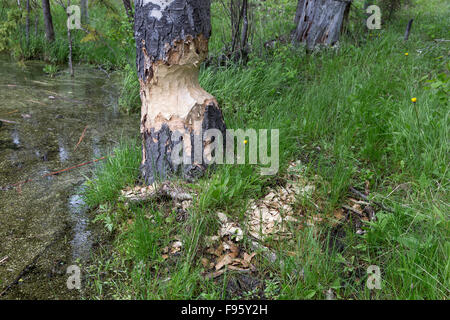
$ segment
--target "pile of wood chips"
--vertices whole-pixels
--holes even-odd
[[[145,201],[154,200],[162,198],[170,198],[176,202],[191,201],[192,199],[192,195],[184,190],[180,187],[172,183],[169,182],[165,182],[160,184],[154,184],[147,186],[137,186],[133,188],[129,187],[121,191],[121,195],[128,201],[133,202]]]
[[[286,222],[298,222],[301,217],[300,213],[294,211],[292,206],[296,200],[296,196],[310,196],[315,189],[313,185],[308,184],[301,174],[303,173],[300,161],[295,162],[291,162],[288,168],[288,183],[284,186],[279,186],[270,190],[264,198],[256,201],[252,201],[249,209],[246,214],[248,218],[249,233],[257,239],[262,240],[269,236],[276,238],[281,238],[291,235],[287,230]]]

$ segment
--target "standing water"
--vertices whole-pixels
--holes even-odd
[[[83,266],[90,256],[95,238],[89,224],[90,219],[79,193],[81,185],[96,164],[85,166],[56,175],[44,175],[105,156],[122,138],[135,137],[139,134],[139,121],[137,117],[122,116],[117,109],[117,84],[104,73],[91,67],[77,67],[74,79],[64,73],[52,79],[43,73],[44,64],[40,62],[17,63],[4,56],[0,56],[0,118],[9,122],[0,122],[0,299],[68,299],[81,297],[79,291],[67,289],[67,280],[70,275],[65,273],[69,265]],[[33,180],[18,187],[6,187],[28,179]]]

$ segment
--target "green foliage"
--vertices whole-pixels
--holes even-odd
[[[446,71],[439,74],[433,79],[426,81],[427,85],[424,89],[432,90],[434,91],[442,104],[448,105],[450,102],[450,76],[449,78],[450,70],[450,61],[445,64]]]
[[[58,72],[59,71],[59,67],[56,65],[48,64],[44,66],[43,71],[49,75],[50,77],[54,77]]]
[[[20,24],[24,19],[23,11],[17,8],[9,9],[6,13],[6,18],[0,25],[0,52],[3,51],[13,49],[16,45],[11,39],[16,32]]]
[[[123,77],[121,90],[119,98],[119,106],[123,112],[128,113],[137,113],[140,109],[140,83],[139,83],[135,65],[126,64],[123,73]]]
[[[138,177],[139,167],[141,156],[141,152],[139,144],[135,141],[129,141],[116,148],[111,155],[105,161],[97,171],[95,177],[87,180],[86,187],[84,195],[86,203],[90,206],[96,206],[116,199],[121,189],[128,185],[133,185]]]
[[[399,10],[402,6],[411,2],[410,0],[378,0],[377,3],[380,7],[385,16],[390,19],[392,18],[395,12]]]

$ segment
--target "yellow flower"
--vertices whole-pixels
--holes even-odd
[[[247,144],[249,142],[246,140],[244,140],[244,144]]]
[[[418,98],[415,97],[411,98],[411,101],[414,103],[418,102],[417,101],[417,99]]]
[[[410,54],[407,52],[406,51],[405,56],[408,56]]]

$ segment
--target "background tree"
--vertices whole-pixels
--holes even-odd
[[[89,9],[88,11],[89,4],[88,0],[82,0],[80,1],[81,13],[81,20],[83,24],[88,24],[89,22]]]
[[[53,42],[55,38],[53,24],[49,0],[42,0],[42,5],[44,22],[45,26],[45,33],[46,37],[49,42]]]
[[[152,183],[159,178],[164,179],[169,175],[180,171],[185,178],[190,179],[202,174],[206,167],[203,157],[203,150],[194,149],[194,140],[202,137],[202,130],[216,128],[224,132],[225,128],[222,113],[215,98],[203,89],[198,82],[199,64],[206,58],[208,51],[208,41],[211,31],[209,0],[171,0],[167,1],[151,0],[136,0],[135,5],[135,36],[137,52],[137,69],[140,83],[141,109],[141,131],[143,142],[142,176],[147,183]],[[186,153],[190,148],[191,154],[184,154],[183,157],[190,159],[191,164],[175,164],[171,157],[174,149],[179,143],[184,143]],[[182,134],[184,141],[172,139],[174,133]],[[193,152],[201,151],[200,160]]]
[[[26,0],[26,35],[26,40],[27,46],[29,45],[30,33],[30,0]]]
[[[123,0],[123,4],[127,15],[129,20],[131,21],[133,18],[133,13],[132,6],[130,0]]]
[[[71,30],[68,25],[66,25],[67,31],[68,45],[69,51],[68,58],[68,62],[70,74],[73,78],[74,75],[73,62],[73,50],[72,41]],[[65,4],[63,0],[58,0],[58,2],[63,8],[67,15],[68,20],[70,16],[70,15],[68,11],[67,10],[71,5],[71,0],[67,0],[67,5]]]
[[[299,0],[298,3],[294,21],[296,26],[293,37],[293,41],[305,42],[310,50],[317,44],[321,44],[332,45],[338,41],[342,27],[344,19],[348,13],[349,7],[350,9],[351,0]]]

